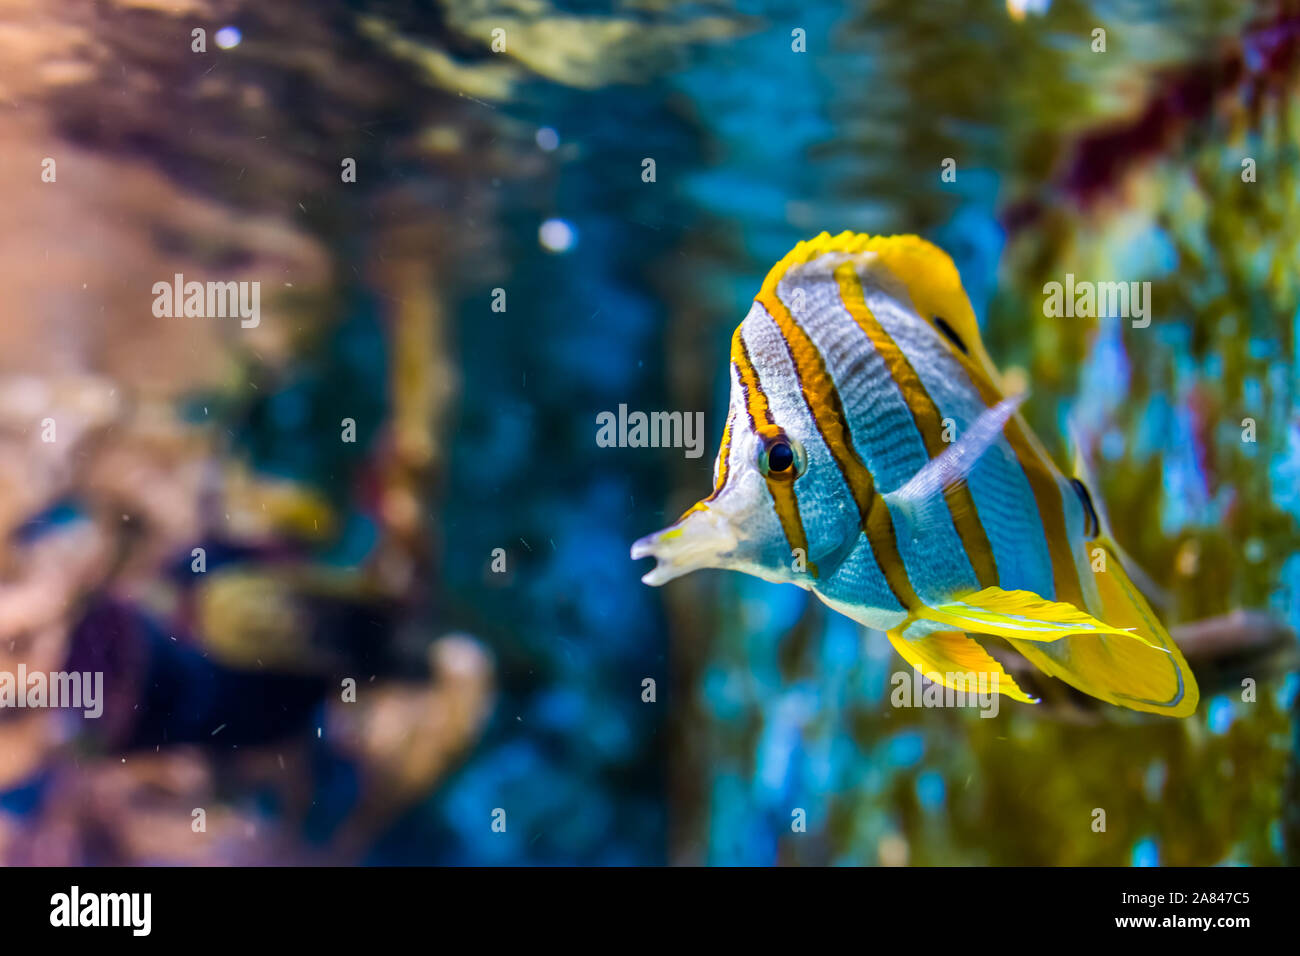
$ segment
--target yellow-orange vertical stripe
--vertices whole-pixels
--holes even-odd
[[[725,424],[717,459],[717,472],[714,490],[705,501],[715,499],[725,485],[729,474],[729,463],[732,435],[734,412],[728,414]]]
[[[773,282],[765,285],[757,298],[775,322],[787,347],[809,412],[851,492],[860,515],[860,525],[866,534],[888,585],[901,606],[910,610],[920,605],[898,549],[896,534],[887,506],[875,492],[874,480],[854,448],[837,388],[816,345],[795,321],[777,294]]]
[[[925,446],[928,457],[934,459],[947,448],[942,435],[942,416],[904,352],[881,325],[869,308],[853,262],[845,262],[833,270],[843,305],[867,336],[878,353],[903,397]],[[964,485],[945,490],[945,499],[963,547],[982,588],[998,585],[998,573],[993,551],[968,487]]]
[[[1079,569],[1071,554],[1061,488],[1055,479],[1051,468],[1026,434],[1017,417],[1013,415],[1004,428],[1004,433],[1029,483],[1037,505],[1051,561],[1056,600],[1070,603],[1081,609],[1086,609],[1079,577]],[[954,349],[950,352],[963,366],[987,406],[991,407],[1004,398],[972,358]]]
[[[733,336],[731,358],[737,369],[753,430],[761,438],[773,438],[782,434],[781,429],[775,424],[766,396],[763,391],[738,326]],[[792,551],[799,550],[805,557],[808,570],[816,577],[817,570],[809,555],[808,542],[799,511],[792,480],[768,475],[765,481],[772,496],[776,514]]]

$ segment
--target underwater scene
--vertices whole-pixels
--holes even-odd
[[[458,866],[1284,866],[1300,854],[1300,0],[40,0],[0,0],[0,857],[9,866],[281,865]]]

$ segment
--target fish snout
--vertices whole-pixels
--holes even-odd
[[[691,571],[704,568],[724,566],[724,559],[732,553],[738,544],[737,538],[725,518],[705,504],[700,504],[681,517],[678,521],[666,528],[637,540],[631,547],[631,558],[636,559],[654,557],[657,565],[642,577],[643,582],[652,586],[659,586]]]

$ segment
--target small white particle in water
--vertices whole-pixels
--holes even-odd
[[[222,49],[230,49],[236,46],[241,42],[242,36],[238,28],[231,26],[227,26],[219,29],[215,35],[215,41],[218,47]]]
[[[222,730],[227,724],[223,723],[214,730],[211,735],[214,736]]]
[[[560,253],[566,252],[573,247],[576,241],[576,231],[571,224],[561,219],[548,219],[542,223],[539,229],[539,241],[543,248],[551,252]]]
[[[554,151],[558,146],[560,141],[558,133],[552,127],[542,127],[537,130],[535,137],[538,147],[547,152]]]

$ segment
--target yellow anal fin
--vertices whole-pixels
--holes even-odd
[[[913,667],[930,680],[955,690],[970,693],[991,689],[1025,703],[1037,703],[1038,699],[1027,695],[1005,671],[1000,663],[990,655],[977,641],[960,632],[936,632],[914,641],[907,640],[896,631],[887,634],[898,653]]]
[[[931,620],[963,631],[995,635],[1024,641],[1051,642],[1073,635],[1113,635],[1151,645],[1149,638],[1131,629],[1111,626],[1070,604],[1048,600],[1033,592],[1025,590],[1008,591],[995,587],[990,587],[947,603],[919,608],[912,614],[915,618]]]
[[[1090,695],[1124,708],[1176,717],[1190,716],[1198,706],[1199,694],[1195,678],[1180,651],[1138,589],[1131,582],[1114,550],[1103,540],[1093,545],[1106,548],[1105,570],[1094,573],[1103,613],[1108,621],[1130,628],[1149,645],[1105,636],[1094,638],[1071,638],[1048,645],[1012,640],[1012,645],[1036,667]]]

